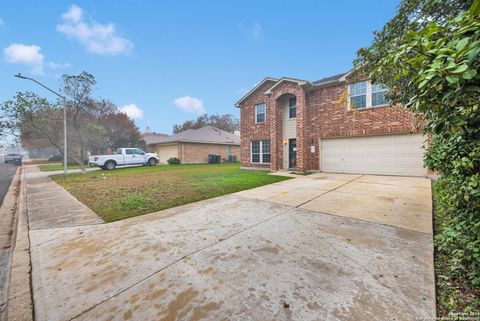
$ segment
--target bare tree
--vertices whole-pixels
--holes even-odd
[[[92,89],[96,82],[94,76],[83,71],[80,75],[63,75],[62,93],[66,96],[67,120],[68,158],[78,163],[84,173],[84,167],[89,151],[97,151],[119,146],[115,144],[123,143],[127,146],[134,145],[137,141],[140,134],[134,123],[112,103],[107,100],[96,100],[91,97]],[[63,101],[51,102],[31,92],[20,92],[11,100],[7,101],[0,105],[0,132],[13,134],[21,140],[24,145],[39,147],[53,147],[63,156],[64,152],[63,147]]]
[[[239,129],[239,120],[230,114],[222,114],[224,115],[217,114],[211,115],[205,114],[201,114],[197,119],[193,120],[189,120],[180,125],[177,124],[173,126],[173,133],[178,133],[184,131],[188,129],[196,129],[201,128],[206,126],[210,126],[229,132],[233,132]]]

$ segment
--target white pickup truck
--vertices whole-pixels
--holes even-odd
[[[95,155],[89,156],[89,166],[98,166],[102,168],[102,169],[111,170],[115,169],[116,166],[141,165],[155,166],[159,160],[157,154],[153,153],[146,153],[142,150],[137,148],[118,148],[115,154],[111,155]]]

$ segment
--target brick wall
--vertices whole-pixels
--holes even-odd
[[[191,143],[179,143],[179,155],[182,163],[207,163],[209,154],[221,155],[222,161],[228,160],[227,149],[227,145],[215,144]],[[236,155],[238,160],[240,156],[240,146],[236,145],[230,145],[230,155]]]
[[[338,103],[339,98],[347,89],[346,83],[329,87],[316,89],[306,93],[307,117],[307,128],[304,137],[308,146],[306,165],[306,169],[319,170],[319,138],[350,136],[359,136],[398,133],[410,133],[413,129],[414,114],[400,106],[393,106],[377,107],[354,110],[348,110],[346,103]],[[310,152],[310,145],[315,145],[315,153]]]
[[[267,81],[258,88],[246,99],[241,103],[240,112],[240,117],[241,121],[240,125],[241,139],[241,145],[240,158],[242,167],[257,167],[268,168],[271,166],[267,164],[254,164],[250,163],[250,142],[254,140],[271,140],[270,129],[270,122],[271,114],[267,98],[264,94],[275,82],[273,81]],[[263,124],[255,124],[255,105],[260,103],[267,103],[266,110],[266,122]]]

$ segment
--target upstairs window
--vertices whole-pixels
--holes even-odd
[[[353,108],[363,108],[367,107],[367,81],[363,81],[361,82],[354,83],[349,85],[350,103],[350,107]]]
[[[385,95],[387,89],[381,85],[377,85],[373,84],[369,81],[362,81],[348,85],[348,90],[350,98],[349,103],[349,109],[358,109],[372,107],[384,106],[388,104]]]
[[[296,118],[296,97],[290,97],[289,100],[289,118]]]
[[[372,107],[386,105],[387,103],[385,96],[387,89],[381,85],[373,85],[372,83]]]
[[[263,103],[261,104],[257,104],[255,107],[255,122],[258,124],[265,123],[266,114],[265,113],[265,104]]]

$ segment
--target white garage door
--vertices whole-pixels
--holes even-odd
[[[395,134],[393,135],[370,136],[360,137],[321,139],[321,170],[325,172],[352,173],[413,176],[427,176],[427,169],[423,168],[423,157],[424,151],[423,147],[425,139],[421,134]]]
[[[162,163],[167,163],[167,159],[174,157],[178,157],[178,153],[177,144],[173,144],[175,145],[157,145],[157,153],[159,158],[159,162]]]

